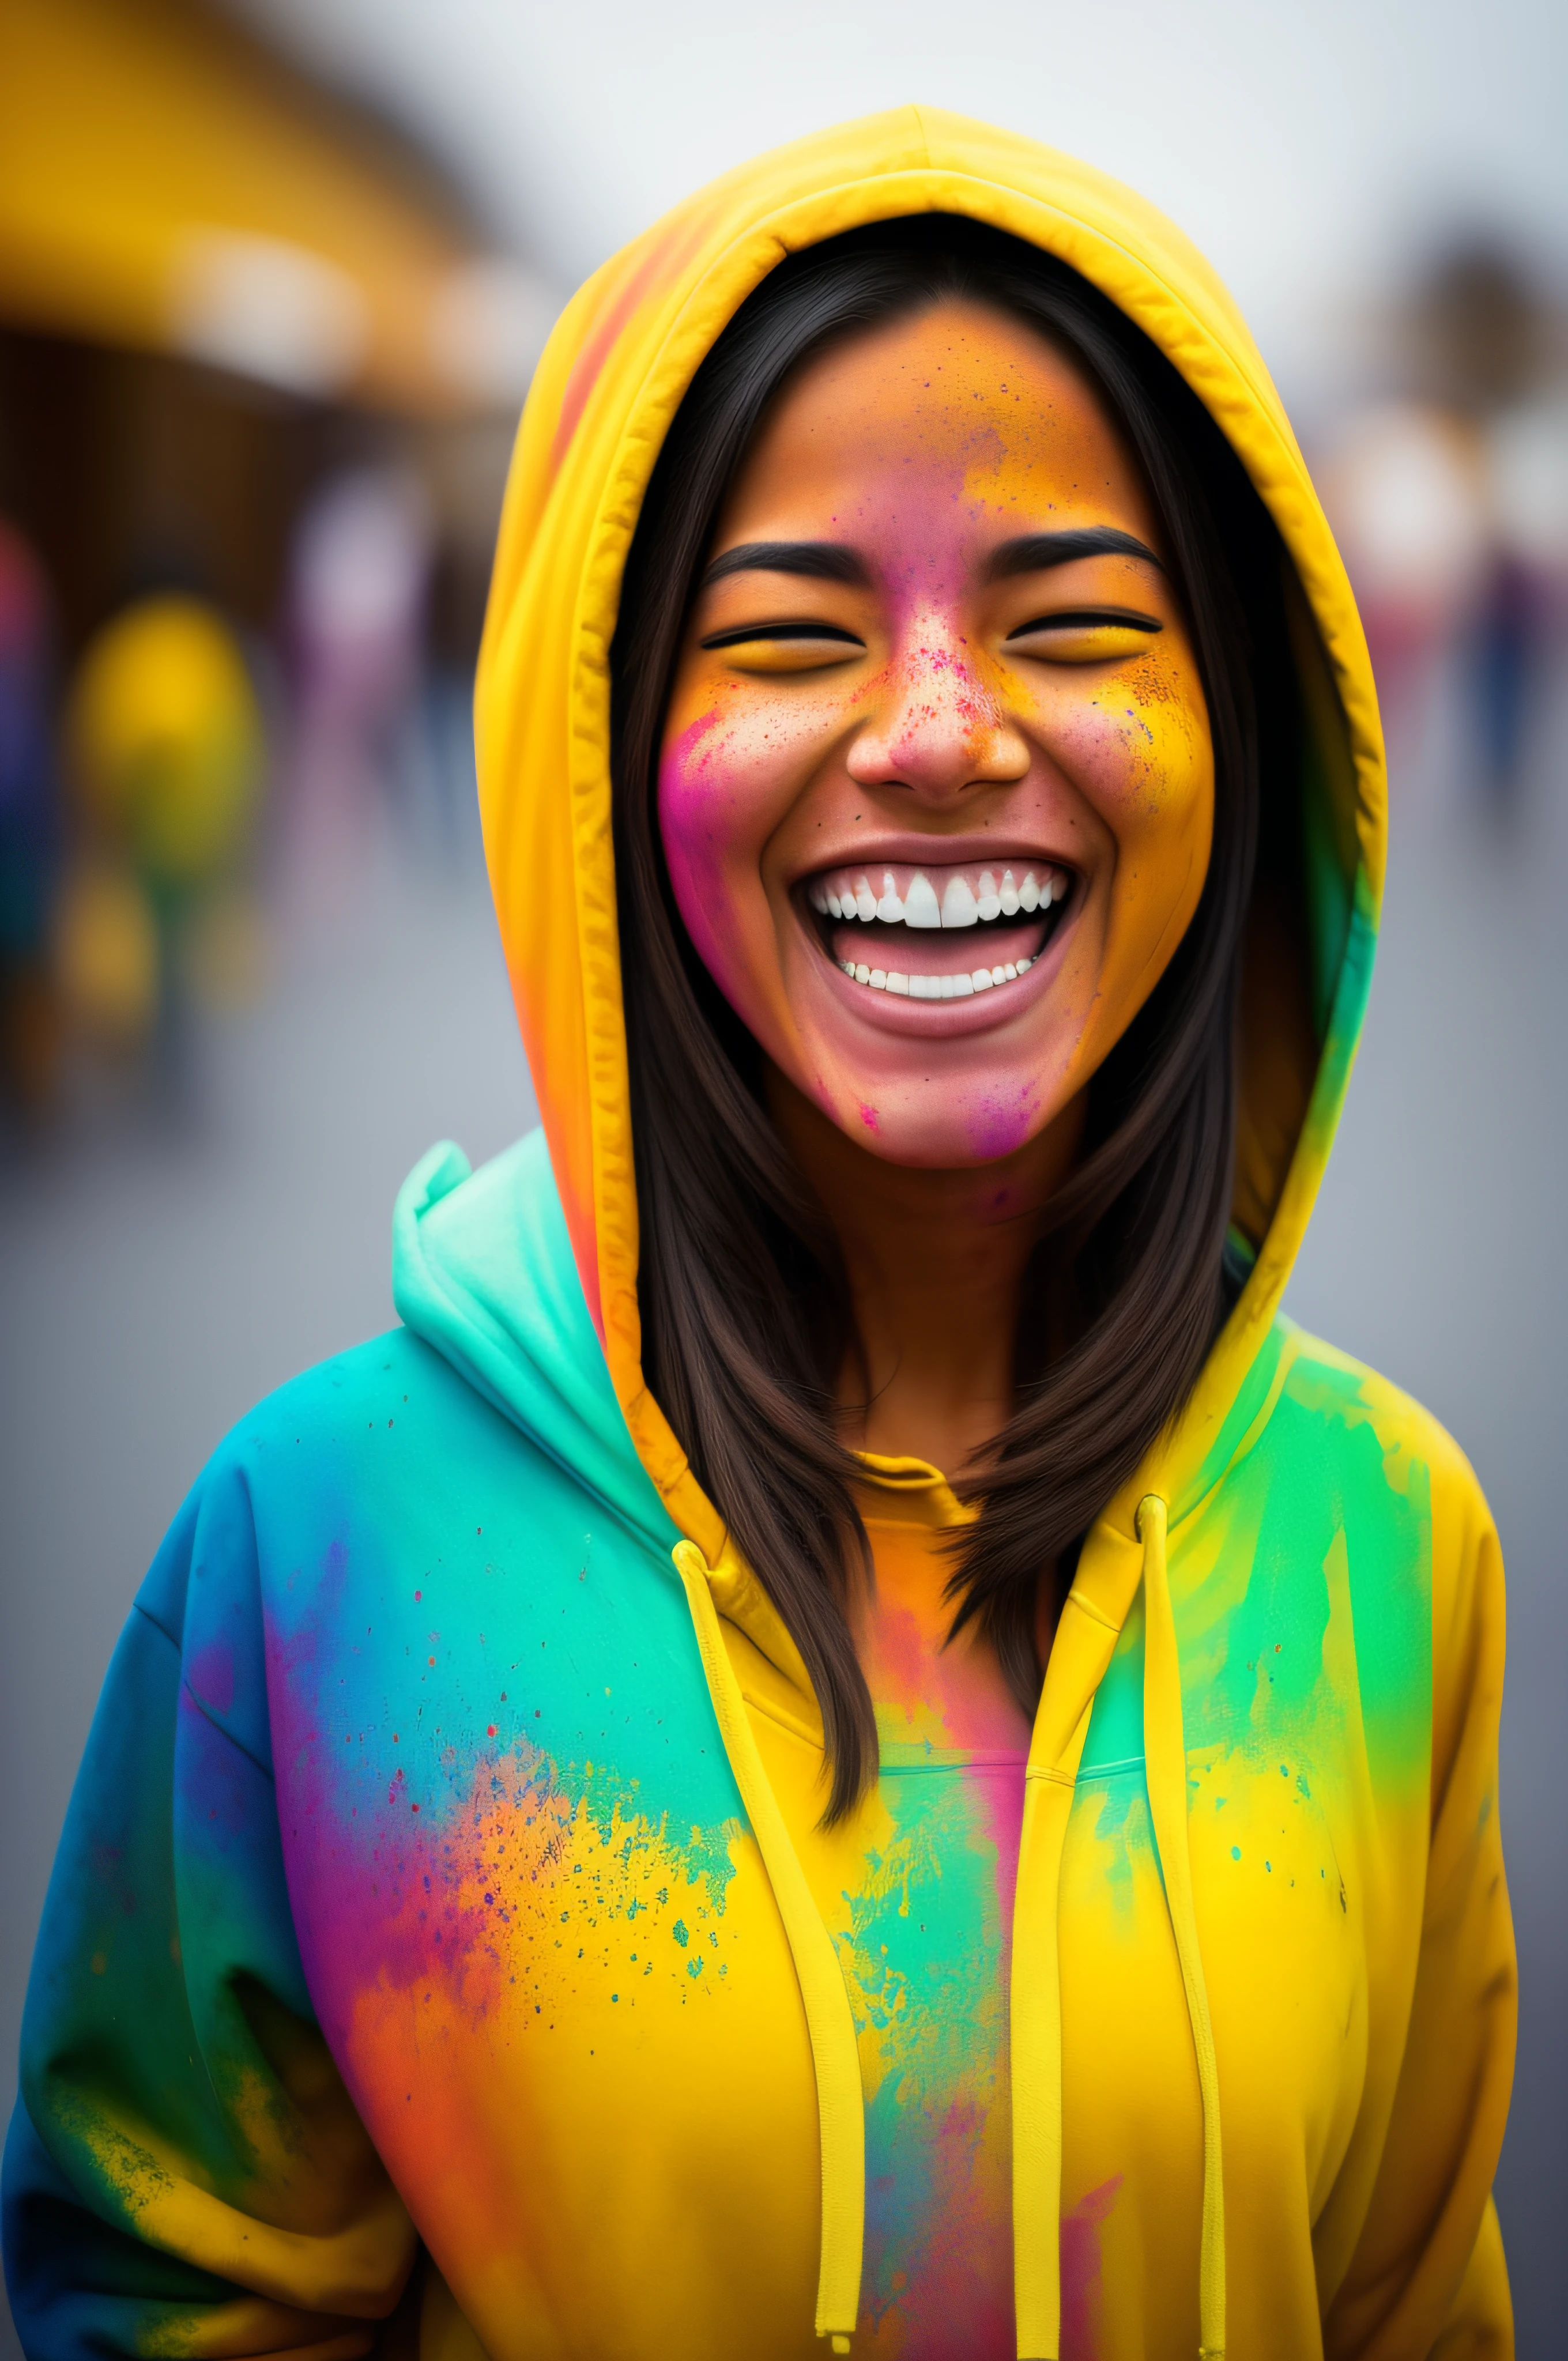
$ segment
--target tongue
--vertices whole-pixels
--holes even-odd
[[[905,925],[853,921],[830,923],[829,938],[833,957],[841,964],[850,961],[909,974],[957,974],[1035,957],[1043,942],[1047,927],[1040,918],[1020,917],[1014,920],[1003,919],[962,928],[912,928]]]

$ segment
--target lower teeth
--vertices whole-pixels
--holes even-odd
[[[908,975],[899,972],[872,969],[863,962],[842,961],[843,972],[859,983],[903,996],[930,1000],[970,997],[975,994],[1020,978],[1033,964],[1032,958],[959,975]]]

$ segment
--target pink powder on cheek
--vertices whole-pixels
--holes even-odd
[[[724,943],[734,940],[738,930],[724,924],[729,900],[723,852],[734,824],[736,796],[719,759],[725,740],[713,736],[721,717],[716,708],[696,719],[665,745],[660,759],[657,805],[661,839],[677,906],[699,956],[733,1005],[738,1005],[723,956]]]
[[[718,746],[706,744],[722,718],[715,707],[691,723],[661,750],[658,785],[658,814],[667,858],[673,850],[670,840],[673,832],[683,841],[691,834],[694,819],[713,801],[719,782],[711,774]]]

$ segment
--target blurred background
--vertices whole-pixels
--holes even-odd
[[[108,1654],[148,1554],[204,1455],[260,1392],[390,1321],[387,1227],[398,1180],[433,1138],[455,1136],[478,1162],[534,1119],[478,854],[468,701],[489,555],[515,412],[555,310],[596,263],[687,189],[761,148],[836,118],[923,96],[1069,148],[1142,189],[1191,233],[1240,297],[1299,424],[1362,594],[1390,730],[1395,846],[1366,1047],[1290,1309],[1424,1398],[1472,1455],[1499,1517],[1512,1584],[1503,1787],[1524,1982],[1520,2075],[1498,2191],[1526,2357],[1559,2353],[1568,2293],[1568,1849],[1555,1788],[1568,1612],[1557,1488],[1568,1247],[1555,1224],[1568,1160],[1563,1040],[1568,1008],[1568,13],[1546,0],[1185,1],[796,1],[788,13],[599,0],[591,14],[515,0],[6,0],[0,20],[0,1790],[6,1797],[0,1955],[0,2109],[8,2113],[25,1971],[71,1780]]]

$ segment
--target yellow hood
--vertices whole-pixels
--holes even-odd
[[[1059,152],[938,109],[906,106],[795,142],[729,174],[680,205],[598,270],[566,308],[543,357],[522,419],[504,511],[477,686],[478,774],[488,864],[517,1007],[581,1280],[638,1453],[679,1526],[711,1560],[722,1548],[722,1526],[641,1376],[638,1234],[611,830],[609,653],[624,565],[652,469],[670,423],[701,361],[751,291],[784,256],[863,224],[930,211],[974,217],[1038,246],[1093,281],[1168,355],[1229,438],[1277,524],[1299,584],[1296,639],[1308,737],[1302,763],[1302,874],[1314,1039],[1305,1051],[1285,1012],[1305,996],[1270,988],[1265,967],[1244,1014],[1244,1076],[1235,1197],[1237,1223],[1261,1250],[1248,1287],[1162,1460],[1167,1498],[1200,1462],[1279,1302],[1325,1161],[1362,1019],[1384,874],[1386,798],[1382,744],[1369,659],[1347,578],[1279,398],[1232,299],[1179,231],[1128,189]],[[1128,1516],[1147,1485],[1129,1487]]]

